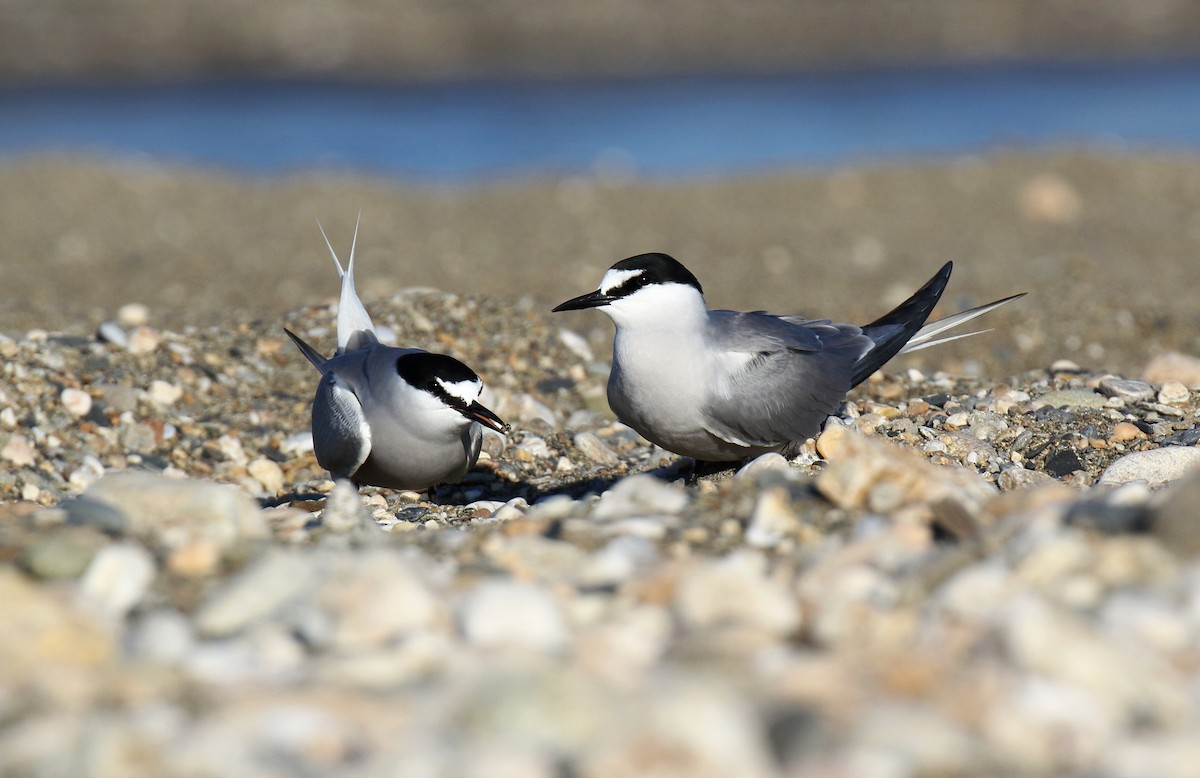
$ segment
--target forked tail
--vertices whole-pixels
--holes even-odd
[[[1021,297],[1026,293],[1014,295],[960,312],[928,324],[924,323],[944,292],[952,271],[952,262],[947,262],[929,281],[909,298],[887,314],[861,329],[877,344],[859,359],[855,366],[853,385],[859,384],[897,354],[912,352],[961,338],[989,331],[983,330],[939,337],[943,333]]]
[[[361,216],[360,212],[356,225],[348,262],[345,270],[318,220],[318,226],[336,265],[341,279],[341,288],[337,321],[338,353],[367,345],[376,341],[373,324],[356,292],[354,282],[354,260],[358,229]]]

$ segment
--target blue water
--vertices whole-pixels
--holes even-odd
[[[258,174],[276,174],[316,167],[392,176],[431,183],[452,183],[541,174],[586,173],[605,166],[655,178],[721,175],[789,167],[979,152],[998,147],[1092,146],[1200,151],[1200,62],[996,66],[879,70],[780,76],[719,76],[559,82],[477,82],[414,86],[290,81],[213,81],[183,84],[0,88],[0,157],[38,151],[84,152],[199,164]]]

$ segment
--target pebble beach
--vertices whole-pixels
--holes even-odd
[[[1200,162],[1184,156],[1066,154],[991,156],[674,184],[596,177],[441,191],[317,174],[265,181],[151,165],[37,158],[0,168],[7,297],[0,309],[0,774],[30,776],[880,776],[984,775],[1195,776],[1200,767],[1200,328],[1194,296]],[[612,326],[600,315],[548,313],[554,303],[591,289],[611,262],[645,249],[673,252],[702,278],[711,304],[867,321],[901,300],[948,258],[957,268],[937,316],[1022,290],[1030,295],[984,319],[993,332],[895,360],[853,393],[845,411],[791,462],[775,454],[702,476],[614,419],[604,400]],[[315,373],[283,335],[284,325],[326,352],[334,340],[336,277],[314,221],[341,247],[362,207],[358,287],[373,317],[397,343],[446,352],[470,364],[488,384],[483,401],[514,426],[509,436],[487,435],[480,464],[462,482],[419,493],[335,485],[316,463],[307,424]]]

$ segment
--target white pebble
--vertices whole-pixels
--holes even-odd
[[[163,337],[154,329],[144,326],[139,326],[128,335],[127,351],[132,354],[139,355],[150,353],[157,349]]]
[[[80,593],[87,602],[112,619],[122,619],[142,600],[154,578],[156,570],[153,556],[143,547],[129,543],[115,543],[103,547],[92,560],[80,581]]]
[[[1200,448],[1192,447],[1168,446],[1162,448],[1136,452],[1123,456],[1112,463],[1102,474],[1099,480],[1099,484],[1114,485],[1137,480],[1144,481],[1151,487],[1156,487],[1178,479],[1188,473],[1200,468]]]
[[[104,467],[98,458],[91,454],[84,456],[79,467],[72,471],[68,478],[68,482],[74,487],[82,491],[88,487],[104,474]]]
[[[18,467],[29,466],[35,463],[36,451],[28,439],[21,435],[13,435],[0,451],[0,457]]]
[[[261,484],[264,491],[273,495],[282,491],[284,479],[283,471],[277,463],[265,457],[260,457],[251,461],[247,466],[247,470],[252,477]]]
[[[746,531],[746,542],[753,547],[768,548],[776,546],[790,533],[794,532],[799,526],[799,520],[793,509],[786,490],[781,488],[769,488],[761,494],[755,504],[750,523]]]
[[[573,437],[574,446],[589,459],[603,466],[614,466],[620,461],[616,452],[596,435],[590,432],[580,432]]]
[[[754,480],[764,473],[773,472],[791,473],[791,468],[787,458],[777,452],[768,452],[750,461],[737,471],[734,477],[736,481]]]
[[[616,519],[642,514],[661,514],[672,515],[680,513],[687,505],[689,500],[687,493],[681,489],[667,484],[649,474],[637,474],[620,480],[611,488],[603,493],[594,511],[594,518],[599,519]]]
[[[294,433],[288,437],[281,443],[280,448],[282,453],[293,456],[313,452],[314,446],[311,431],[306,431]]]
[[[147,324],[149,320],[149,309],[146,305],[139,303],[130,303],[122,306],[118,309],[117,316],[117,321],[122,327],[129,328],[142,326]]]
[[[729,627],[744,627],[779,635],[790,634],[800,625],[800,616],[795,597],[776,581],[768,577],[764,559],[759,554],[740,552],[691,570],[680,582],[676,603],[683,623],[694,628],[705,629]]]
[[[92,397],[88,392],[75,388],[66,388],[61,391],[60,398],[62,403],[66,410],[73,416],[77,417],[82,417],[88,414],[92,407]]]
[[[183,391],[180,387],[162,380],[157,379],[151,382],[148,391],[148,395],[152,402],[161,407],[171,406],[181,398]]]
[[[217,441],[218,447],[224,457],[235,464],[242,465],[246,464],[247,458],[243,446],[239,438],[230,434],[220,436]]]
[[[363,526],[374,525],[375,521],[364,506],[357,488],[347,479],[337,479],[333,489],[327,497],[322,514],[322,525],[333,532],[347,532]]]
[[[589,363],[594,361],[594,355],[587,341],[580,335],[566,328],[559,330],[560,339],[564,345],[583,361]]]
[[[1182,383],[1177,381],[1171,381],[1164,384],[1158,393],[1157,398],[1159,402],[1165,405],[1179,405],[1187,402],[1190,395],[1188,388]]]
[[[568,629],[558,605],[548,593],[529,584],[507,581],[490,581],[484,583],[468,595],[462,605],[461,616],[462,629],[468,641],[485,648],[508,648],[549,652],[561,650],[569,639]]]

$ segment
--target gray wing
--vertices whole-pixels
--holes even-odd
[[[314,451],[318,462],[336,478],[350,478],[366,460],[371,451],[371,433],[357,396],[344,379],[339,377],[338,369],[331,369],[324,373],[318,385],[313,403],[312,424]]]
[[[837,412],[852,384],[853,365],[874,343],[858,326],[796,317],[777,317],[761,312],[712,311],[709,318],[710,344],[726,354],[727,371],[712,385],[704,411],[710,431],[727,441],[742,445],[769,447],[799,441],[816,434],[827,417]]]

